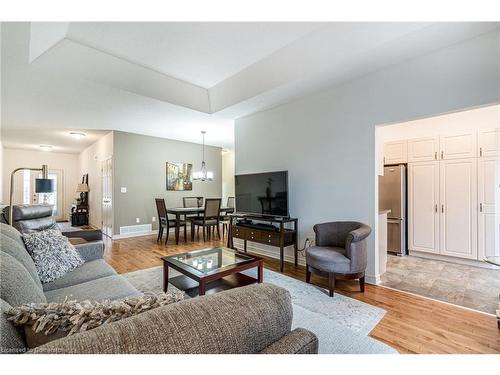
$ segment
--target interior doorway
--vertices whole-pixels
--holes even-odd
[[[102,183],[102,208],[101,212],[102,216],[102,233],[107,236],[111,238],[113,233],[113,223],[112,200],[112,159],[110,158],[103,161],[101,165]]]

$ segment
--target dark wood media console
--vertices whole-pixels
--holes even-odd
[[[280,251],[280,271],[283,272],[284,268],[284,248],[288,246],[294,246],[294,262],[296,266],[298,262],[298,238],[297,234],[298,226],[298,218],[287,218],[240,214],[229,214],[230,220],[228,239],[228,247],[236,250],[233,242],[233,238],[238,238],[244,240],[244,251],[247,252],[247,241],[249,241],[279,247]],[[270,224],[280,224],[277,230],[262,228],[250,227],[243,224],[238,224],[237,219],[255,220]],[[293,229],[284,228],[286,223],[293,223]]]

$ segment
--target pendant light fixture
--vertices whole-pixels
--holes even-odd
[[[212,181],[213,179],[213,172],[207,170],[206,164],[204,159],[205,155],[205,137],[206,131],[201,131],[202,135],[203,143],[203,152],[202,159],[201,170],[193,173],[193,178],[194,180],[207,181]]]

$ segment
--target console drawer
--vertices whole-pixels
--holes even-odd
[[[247,235],[247,228],[237,227],[239,226],[233,226],[232,229],[232,233],[233,237],[238,238],[245,239]]]

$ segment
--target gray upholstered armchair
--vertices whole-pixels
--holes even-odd
[[[364,288],[365,272],[367,264],[367,238],[371,232],[370,226],[357,222],[329,222],[315,225],[313,228],[316,236],[315,245],[310,247],[306,250],[306,282],[310,283],[311,273],[327,276],[329,281],[329,292],[330,296],[334,296],[335,284],[335,279],[359,279],[361,292],[364,292]]]

